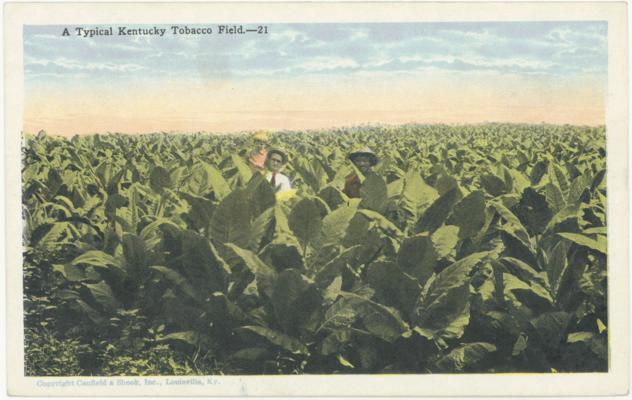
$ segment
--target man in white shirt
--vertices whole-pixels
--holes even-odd
[[[268,150],[265,164],[267,169],[265,177],[270,182],[274,189],[275,193],[281,193],[291,189],[291,184],[289,178],[279,172],[287,162],[287,155],[279,149],[271,149]]]

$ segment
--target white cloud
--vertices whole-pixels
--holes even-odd
[[[148,76],[165,76],[166,72],[187,68],[185,61],[196,58],[210,65],[221,64],[231,68],[234,74],[248,76],[279,76],[338,72],[342,75],[386,71],[390,73],[401,73],[436,68],[445,70],[480,71],[485,70],[529,74],[552,73],[558,75],[597,68],[606,57],[607,37],[604,25],[595,24],[585,27],[565,24],[548,27],[539,25],[531,31],[528,27],[496,27],[492,25],[470,26],[457,24],[425,27],[418,30],[402,30],[402,36],[381,32],[382,27],[357,25],[337,25],[335,36],[323,26],[321,33],[315,26],[304,32],[301,26],[278,26],[263,40],[244,40],[234,44],[223,41],[181,36],[158,38],[138,36],[114,40],[88,39],[74,40],[72,47],[60,40],[53,28],[49,34],[33,34],[25,36],[25,44],[34,43],[25,47],[25,54],[35,58],[25,59],[26,65],[30,65],[29,73],[42,72],[85,71],[93,76],[106,71],[121,72],[146,71]],[[210,59],[226,59],[215,63]],[[246,58],[247,63],[236,63]]]
[[[487,58],[476,55],[455,56],[451,55],[426,55],[414,54],[416,55],[398,57],[398,60],[403,63],[409,63],[414,62],[427,64],[446,63],[450,64],[459,63],[467,64],[475,67],[492,68],[515,68],[535,70],[545,70],[557,66],[558,64],[550,61],[531,59],[519,57],[499,59],[497,58]]]
[[[135,44],[140,45],[152,45],[153,40],[152,40],[151,36],[137,35],[139,36],[133,36],[129,38],[129,41]]]
[[[112,62],[104,63],[82,63],[78,61],[61,57],[54,60],[36,59],[29,58],[31,59],[26,60],[25,65],[35,65],[48,66],[50,65],[73,71],[102,71],[125,72],[132,72],[144,69],[146,68],[137,64],[128,63],[124,64],[110,63]]]
[[[369,30],[364,28],[352,27],[342,27],[337,30],[344,33],[345,34],[340,36],[345,36],[346,40],[348,40],[352,42],[368,38],[369,34]]]
[[[231,72],[233,74],[237,76],[246,77],[251,77],[255,76],[262,77],[277,77],[281,74],[290,72],[290,68],[286,67],[287,68],[264,69],[260,68],[248,70],[235,70]]]
[[[553,62],[542,60],[529,59],[520,57],[503,59],[485,59],[481,57],[466,58],[466,57],[459,60],[460,61],[477,66],[495,68],[517,67],[522,69],[541,70],[545,70],[557,66],[557,64]]]
[[[100,44],[100,46],[116,50],[120,50],[130,52],[142,52],[155,51],[152,49],[147,47],[135,46],[127,44],[120,43],[116,43],[114,44]]]
[[[464,37],[477,42],[482,43],[487,43],[505,39],[495,34],[486,29],[480,32],[470,31],[460,31],[462,32],[454,31],[450,31],[453,33],[460,33]]]
[[[32,58],[34,57],[25,56],[24,58],[24,62],[25,66],[34,65],[40,65],[44,66],[50,64],[50,60],[38,59]]]
[[[274,41],[281,41],[296,42],[294,41],[304,42],[309,40],[309,37],[304,33],[296,30],[288,29],[283,31],[277,32],[272,32],[270,35],[270,39]]]
[[[350,58],[338,57],[315,57],[304,62],[296,66],[297,69],[301,69],[305,71],[311,72],[324,71],[329,71],[337,69],[351,69],[356,68],[360,65],[356,61]]]
[[[322,48],[328,45],[328,42],[327,42],[323,40],[311,40],[309,43],[305,44],[305,47],[310,48]]]
[[[49,34],[34,34],[29,36],[33,38],[34,39],[55,40],[59,40],[61,38],[66,38],[59,35]]]
[[[363,66],[374,68],[383,66],[392,62],[393,60],[394,59],[385,55],[379,55],[375,57],[374,57],[367,63]]]
[[[415,36],[417,37],[407,38],[403,39],[389,42],[384,42],[372,43],[371,46],[376,50],[384,50],[389,51],[416,47],[421,46],[438,46],[442,45],[451,46],[450,42],[449,42],[444,39],[436,37],[424,36]]]
[[[158,58],[159,59],[163,57],[165,53],[163,52],[156,52],[148,54],[143,58],[146,60],[154,58]]]
[[[367,38],[368,36],[368,32],[363,30],[355,30],[357,31],[353,31],[350,37],[350,41],[354,41]]]
[[[267,51],[264,48],[254,40],[249,41],[245,42],[239,50],[239,52],[234,55],[238,55],[246,59],[250,59],[255,58]]]
[[[415,54],[416,55],[406,56],[402,56],[398,57],[398,61],[403,62],[401,63],[417,62],[424,61],[425,57],[421,55]]]
[[[69,77],[67,73],[47,72],[39,72],[35,73],[31,72],[26,78],[26,81],[35,81],[39,79],[48,79],[46,80],[54,79],[59,81],[57,82],[62,82]],[[71,74],[73,79],[89,78],[91,74],[84,72],[79,72]]]
[[[581,44],[580,41],[595,41],[602,44],[607,44],[607,36],[605,33],[598,30],[588,30],[580,31],[567,28],[557,28],[551,30],[546,36],[546,38],[552,41],[559,41],[568,44]]]

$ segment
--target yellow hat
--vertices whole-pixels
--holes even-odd
[[[269,138],[269,136],[267,132],[263,131],[258,131],[253,134],[253,137],[257,140],[263,141],[267,141]]]

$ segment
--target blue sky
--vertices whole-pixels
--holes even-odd
[[[282,79],[308,74],[363,74],[422,74],[428,71],[493,71],[504,74],[565,76],[579,74],[607,75],[607,24],[599,22],[511,22],[493,23],[311,24],[270,24],[268,35],[205,35],[191,36],[167,34],[163,37],[98,36],[93,38],[61,37],[62,26],[29,26],[24,29],[25,78],[28,82],[52,78],[66,80],[86,79],[91,80],[161,79],[187,76],[205,78],[230,73],[232,77],[247,78],[267,77]],[[153,25],[130,25],[130,27],[149,27]]]
[[[268,24],[268,34],[218,35],[215,24],[188,26],[214,28],[212,35],[173,35],[168,25],[156,25],[168,30],[164,36],[116,36],[118,24],[98,26],[113,27],[115,36],[78,37],[73,26],[25,26],[24,31],[25,113],[24,129],[28,132],[44,129],[61,134],[91,132],[216,131],[227,132],[257,129],[310,129],[367,123],[422,123],[533,122],[597,124],[604,123],[607,76],[607,23],[597,22],[492,22],[452,23]],[[126,25],[130,28],[150,28],[155,25]],[[63,28],[68,28],[72,36],[62,36]]]

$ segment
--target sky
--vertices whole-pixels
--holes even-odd
[[[316,129],[364,124],[442,123],[457,124],[491,122],[562,123],[600,125],[605,123],[604,97],[607,89],[607,23],[596,22],[502,22],[456,23],[268,24],[266,33],[218,34],[218,24],[186,25],[190,28],[212,28],[212,34],[174,34],[171,25],[101,25],[82,28],[107,30],[111,26],[113,35],[82,36],[73,26],[25,26],[24,31],[24,75],[25,93],[24,132],[35,133],[42,129],[51,134],[66,135],[113,132],[130,133],[170,132],[236,132],[252,130]],[[118,35],[120,26],[129,29],[165,29],[164,35]]]

